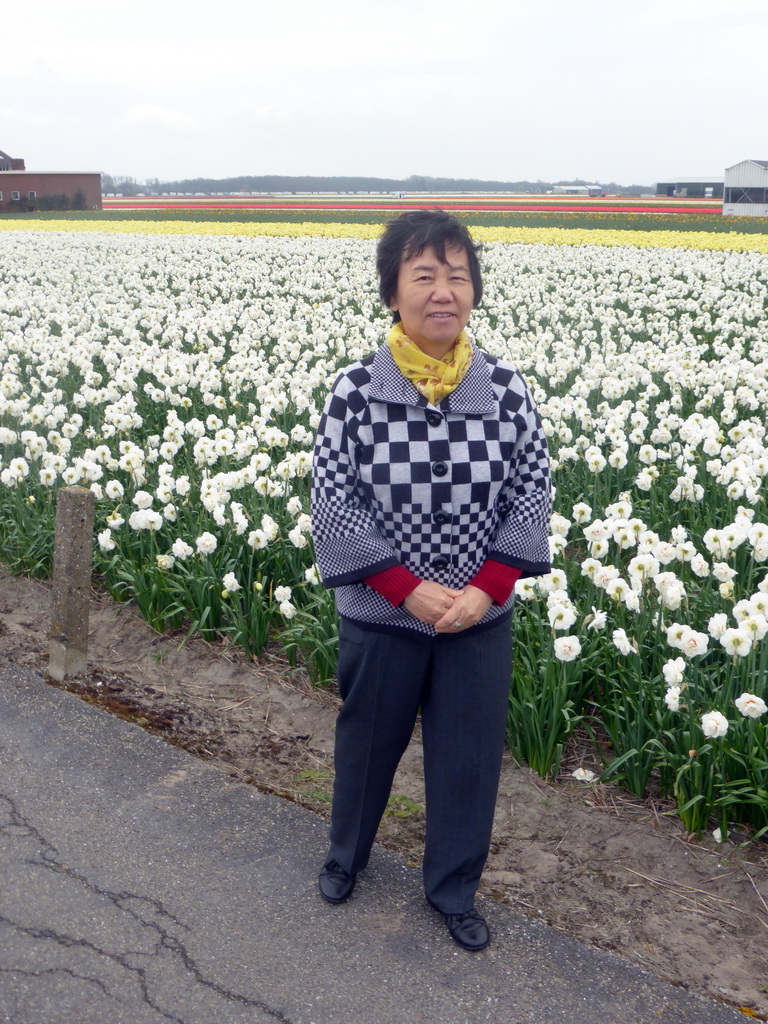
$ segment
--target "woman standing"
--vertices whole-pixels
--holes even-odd
[[[389,224],[376,250],[381,298],[396,320],[380,350],[343,370],[331,390],[318,430],[313,469],[313,532],[324,586],[335,589],[340,619],[338,682],[343,704],[337,720],[330,852],[318,880],[321,894],[331,903],[341,903],[351,895],[357,875],[366,865],[397,766],[421,711],[426,798],[426,836],[423,871],[427,900],[443,914],[452,938],[467,950],[481,950],[490,942],[486,922],[474,908],[474,897],[488,853],[505,736],[512,653],[510,623],[513,587],[518,577],[548,573],[549,465],[546,442],[535,407],[519,371],[473,347],[464,327],[483,294],[477,251],[464,225],[441,210],[406,213]]]

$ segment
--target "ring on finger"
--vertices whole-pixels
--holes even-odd
[[[459,630],[463,627],[461,621],[457,620],[453,624],[455,629]]]

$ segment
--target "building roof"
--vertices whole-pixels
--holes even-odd
[[[713,175],[709,176],[685,176],[671,177],[657,180],[662,183],[675,183],[682,184],[689,183],[693,184],[708,183],[714,184],[724,182],[724,176]]]
[[[101,175],[101,171],[56,171],[0,170],[0,175],[27,176],[34,177],[43,175],[58,176],[65,176]]]
[[[753,163],[758,165],[764,168],[768,169],[768,160],[763,160],[748,159],[737,162],[738,163],[726,169],[730,171],[733,167],[737,166],[742,163]]]

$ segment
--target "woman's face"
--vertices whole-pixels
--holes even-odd
[[[465,249],[453,247],[445,249],[446,263],[441,263],[433,249],[429,246],[416,256],[400,263],[396,290],[389,307],[399,315],[405,334],[430,357],[441,358],[452,348],[458,336],[467,324],[474,302],[474,288]]]

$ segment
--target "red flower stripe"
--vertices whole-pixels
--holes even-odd
[[[324,210],[355,211],[383,210],[402,211],[433,208],[436,202],[420,204],[402,203],[393,204],[381,203],[348,204],[324,203],[257,203],[235,202],[186,203],[164,202],[136,203],[130,201],[103,199],[104,208],[119,210],[283,210],[314,212]],[[540,203],[533,205],[511,204],[476,204],[443,202],[441,206],[454,210],[472,212],[490,211],[624,213],[666,214],[685,213],[716,213],[716,207],[617,206],[555,205]]]

